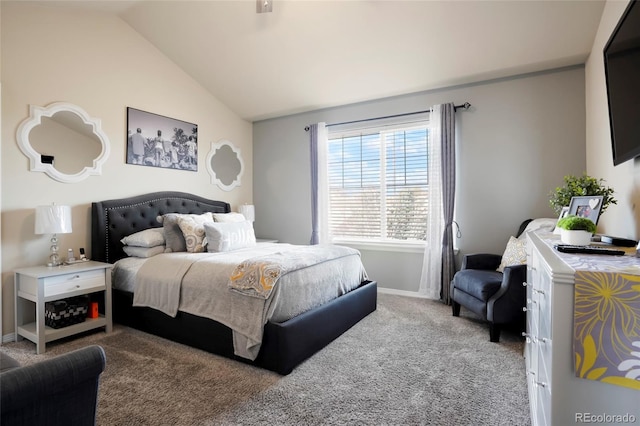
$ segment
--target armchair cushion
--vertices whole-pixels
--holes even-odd
[[[503,274],[494,270],[485,270],[467,269],[457,272],[453,279],[455,288],[486,303],[499,289],[503,280]]]

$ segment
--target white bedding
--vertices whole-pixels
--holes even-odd
[[[339,258],[286,273],[280,277],[270,296],[266,300],[239,294],[230,290],[228,286],[230,276],[237,264],[254,257],[294,250],[302,247],[286,244],[262,243],[255,247],[222,253],[169,253],[155,256],[156,260],[144,267],[148,259],[126,258],[117,262],[113,271],[113,287],[135,293],[136,282],[148,267],[155,262],[156,268],[162,258],[179,255],[181,259],[175,263],[187,271],[179,288],[179,310],[218,321],[230,327],[234,332],[234,350],[237,355],[254,360],[260,348],[264,324],[268,321],[282,322],[323,304],[356,288],[366,279],[366,273],[361,263],[359,253],[354,250]],[[171,291],[162,294],[169,299]],[[164,301],[157,301],[161,306]]]

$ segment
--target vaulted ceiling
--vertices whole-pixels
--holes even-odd
[[[584,63],[591,49],[604,5],[604,1],[519,1],[481,1],[273,0],[273,12],[258,14],[254,0],[218,1],[101,1],[45,2],[50,5],[93,8],[105,13],[115,13],[188,73],[217,98],[245,120],[253,121],[334,106]]]

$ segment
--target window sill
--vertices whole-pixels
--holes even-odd
[[[347,246],[361,250],[394,252],[417,253],[423,254],[426,247],[426,242],[393,242],[369,241],[346,239],[335,239],[331,242],[334,244]],[[456,247],[453,252],[457,255],[459,251]]]
[[[340,245],[346,245],[357,249],[364,250],[395,252],[420,253],[424,253],[426,242],[392,242],[372,241],[368,241],[345,239],[334,239],[332,243]]]

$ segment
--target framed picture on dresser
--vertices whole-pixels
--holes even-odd
[[[604,196],[574,196],[571,200],[568,211],[568,215],[571,215],[588,218],[593,222],[597,224],[602,206]]]

